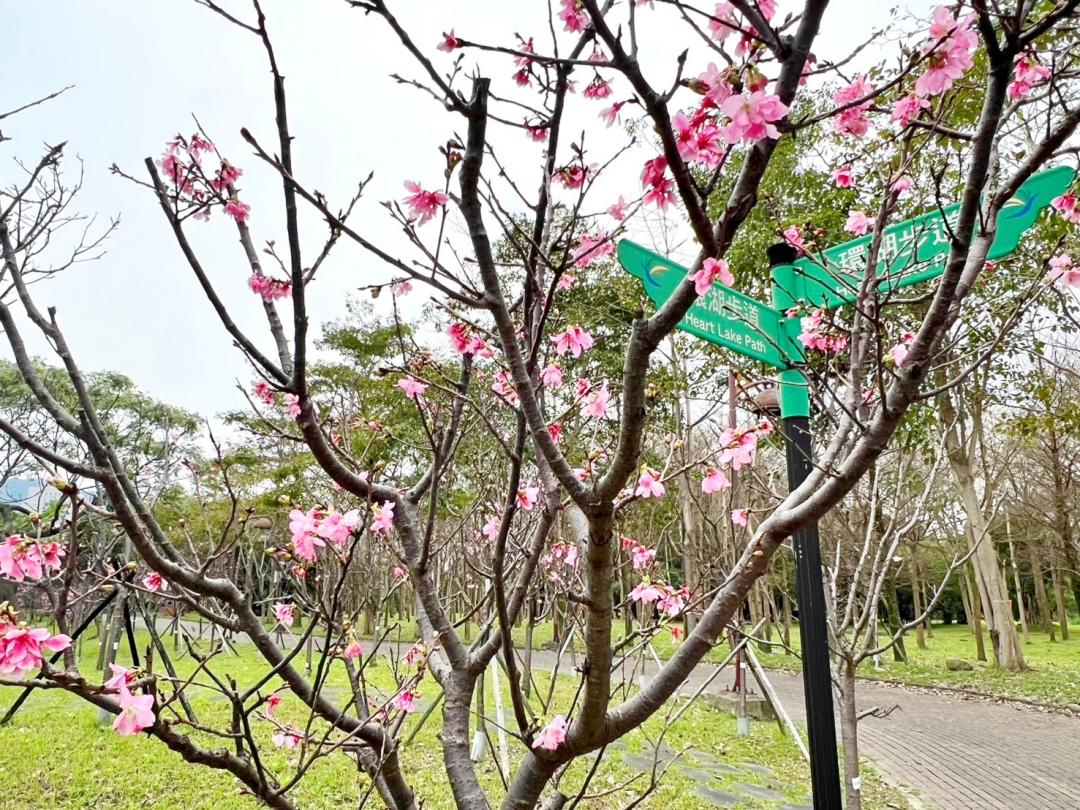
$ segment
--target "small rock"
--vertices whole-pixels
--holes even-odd
[[[946,666],[949,671],[971,671],[975,668],[970,662],[963,659],[955,658],[950,658],[946,660]]]
[[[785,801],[785,796],[779,793],[757,785],[753,785],[745,783],[735,783],[734,788],[752,798],[775,802]]]

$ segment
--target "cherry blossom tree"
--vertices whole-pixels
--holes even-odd
[[[139,576],[124,588],[177,593],[219,629],[246,634],[267,664],[267,677],[251,688],[217,684],[233,708],[232,750],[208,749],[186,729],[172,699],[184,684],[152,671],[119,672],[105,684],[44,661],[70,642],[9,612],[0,617],[3,681],[68,689],[117,716],[118,733],[146,732],[192,761],[229,771],[266,804],[293,808],[290,789],[316,758],[347,749],[388,807],[418,807],[410,773],[402,767],[403,725],[425,680],[439,684],[443,766],[459,808],[563,806],[560,778],[575,760],[599,752],[658,712],[721,637],[785,539],[837,506],[882,455],[910,406],[959,386],[1026,311],[997,322],[985,346],[945,380],[935,371],[966,323],[1002,208],[1034,172],[1074,157],[1080,95],[1072,53],[1078,0],[956,3],[900,25],[916,44],[859,73],[850,70],[859,42],[843,53],[819,54],[814,43],[830,21],[828,0],[692,3],[679,0],[559,0],[550,4],[548,27],[492,42],[473,41],[460,21],[436,42],[418,41],[410,11],[386,0],[351,0],[359,25],[381,26],[407,66],[395,77],[416,103],[442,105],[456,124],[433,140],[445,168],[436,178],[395,166],[405,193],[385,208],[411,247],[401,252],[353,215],[369,184],[362,179],[353,198],[332,202],[299,174],[284,73],[261,5],[236,14],[211,0],[195,1],[261,47],[269,66],[276,125],[268,137],[255,122],[240,131],[252,154],[223,156],[207,131],[178,135],[140,169],[115,171],[147,189],[217,320],[252,368],[251,408],[286,440],[304,445],[333,494],[283,508],[289,531],[276,556],[290,593],[260,606],[222,561],[243,537],[244,521],[232,515],[208,548],[199,549],[164,527],[115,448],[56,313],[39,308],[37,247],[51,236],[56,187],[37,183],[61,158],[57,146],[0,198],[4,290],[0,320],[20,373],[44,413],[82,450],[80,455],[54,452],[4,420],[0,431],[68,478],[94,482],[108,497],[102,513],[131,540]],[[760,193],[780,143],[823,144],[804,157],[853,199],[831,235],[871,233],[852,306],[832,313],[802,302],[795,309],[824,441],[805,485],[760,504],[732,502],[729,519],[745,544],[722,582],[695,589],[671,580],[648,537],[623,541],[624,521],[667,500],[671,479],[686,475],[713,494],[777,438],[770,421],[747,417],[675,467],[671,424],[656,409],[659,352],[698,297],[718,282],[754,291],[764,286],[763,269],[730,262],[747,221],[770,215]],[[410,415],[397,437],[359,402],[344,407],[314,378],[308,289],[343,242],[382,262],[391,301],[424,288],[446,336],[435,348],[403,334],[369,374],[380,377]],[[691,272],[664,304],[647,315],[640,297],[623,318],[586,315],[564,305],[594,263],[610,257],[615,240],[657,210],[674,219],[692,246]],[[378,698],[340,593],[347,573],[368,546],[408,580],[422,637]],[[527,698],[512,633],[540,579],[580,612],[585,659],[574,703],[560,706]],[[946,232],[948,255],[941,279],[909,298],[879,290],[875,273],[891,249],[882,231],[895,220],[952,199],[961,203]],[[520,756],[504,795],[488,795],[469,756],[472,706],[481,676],[496,657],[509,678],[510,733]],[[622,643],[614,635],[616,611],[632,607],[643,617],[637,636],[646,638],[693,610],[697,621],[656,676],[634,693],[613,688]],[[444,585],[465,531],[483,582],[471,611],[487,631],[466,643]],[[46,386],[27,351],[16,309],[46,337],[64,368],[78,401],[67,406]],[[1080,276],[1067,253],[1041,255],[1021,301],[1028,307],[1051,284],[1071,296]],[[54,577],[61,551],[14,536],[6,577]],[[232,276],[222,276],[192,238],[199,228],[230,228],[240,244]],[[262,765],[254,723],[271,724],[274,742],[302,757],[294,779],[282,784]],[[268,612],[281,630],[307,619],[304,641],[319,634],[320,664],[310,678],[293,664],[296,653],[262,621]],[[813,258],[828,244],[826,228],[813,222],[772,221],[769,234]],[[244,179],[258,171],[281,180],[283,231],[245,197]],[[240,329],[220,289],[246,283],[266,317],[265,336]],[[306,727],[277,722],[274,677],[310,715]],[[337,705],[322,689],[330,666],[344,667],[355,689],[349,706]],[[605,180],[630,164],[636,187],[605,191]],[[1053,216],[1075,223],[1076,197],[1055,199]],[[661,19],[683,33],[674,39],[651,35]],[[324,220],[325,234],[301,226],[310,213]],[[608,352],[620,357],[615,367],[594,360]],[[532,162],[515,156],[534,142]]]

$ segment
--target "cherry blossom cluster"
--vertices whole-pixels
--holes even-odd
[[[194,218],[208,220],[213,206],[220,206],[238,222],[245,222],[250,213],[250,206],[238,199],[235,182],[242,174],[242,170],[221,158],[216,169],[208,173],[204,165],[204,157],[210,153],[217,154],[213,144],[197,133],[188,138],[178,135],[166,145],[166,150],[158,162],[164,175],[172,185],[172,192],[176,201],[194,209]]]
[[[115,719],[112,728],[123,737],[137,734],[154,725],[156,718],[153,708],[155,698],[150,694],[135,694],[130,691],[130,686],[136,677],[136,672],[113,663],[109,665],[113,676],[104,682],[104,686],[117,691],[119,705],[121,710]]]
[[[46,628],[33,628],[17,621],[17,616],[5,602],[0,605],[0,674],[21,677],[26,674],[41,669],[45,655],[60,652],[71,646],[71,638],[63,634],[52,635]]]
[[[1056,283],[1065,288],[1080,287],[1080,264],[1075,264],[1069,254],[1061,254],[1049,260],[1050,269],[1046,278],[1048,282]]]
[[[317,548],[325,546],[327,540],[340,547],[344,545],[361,521],[360,511],[355,509],[344,513],[323,510],[317,507],[313,507],[305,512],[298,509],[291,510],[289,527],[295,552],[299,558],[313,562],[316,558]]]
[[[64,546],[56,542],[41,543],[21,535],[11,535],[0,546],[0,574],[17,582],[30,581],[39,581],[50,572],[55,572],[60,569],[65,552]]]
[[[630,600],[645,605],[655,605],[657,610],[666,618],[675,618],[685,610],[690,594],[689,590],[685,585],[677,589],[662,581],[645,577],[629,594]]]
[[[1070,191],[1053,199],[1051,203],[1052,208],[1059,212],[1068,222],[1075,224],[1080,224],[1080,204],[1075,193]]]
[[[843,351],[847,346],[848,338],[832,324],[826,320],[824,310],[816,308],[807,316],[803,316],[800,321],[802,331],[799,335],[799,339],[804,347],[828,353]],[[793,312],[789,311],[788,316],[793,318]]]
[[[564,589],[568,587],[578,569],[580,561],[579,550],[574,542],[560,542],[553,544],[549,551],[541,558],[540,564],[548,574],[548,579],[558,587]]]

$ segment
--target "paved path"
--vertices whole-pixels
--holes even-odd
[[[917,806],[942,810],[1080,810],[1080,718],[1043,712],[1015,705],[964,699],[958,695],[898,687],[869,681],[860,681],[857,694],[858,709],[900,707],[885,719],[867,718],[860,722],[860,749],[888,780],[914,791]],[[785,708],[797,722],[805,722],[801,675],[771,670],[769,677]],[[693,691],[715,673],[716,666],[704,663],[696,668],[683,691]],[[733,673],[723,672],[713,680],[706,692],[719,692],[729,687]],[[534,652],[533,666],[550,670],[556,657],[551,652]],[[562,664],[561,673],[574,671],[570,653]],[[644,667],[646,677],[656,671],[655,662]]]
[[[866,718],[860,722],[860,749],[888,780],[914,790],[918,806],[943,810],[1077,810],[1080,806],[1080,718],[978,700],[967,700],[955,695],[899,687],[860,680],[857,691],[857,708],[900,706],[886,719]],[[798,723],[805,720],[801,674],[772,671],[767,673],[783,705]],[[710,665],[699,665],[690,680],[691,688],[705,681],[716,669]],[[730,687],[731,673],[721,673],[707,691],[717,691]]]

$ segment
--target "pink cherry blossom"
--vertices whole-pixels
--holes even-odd
[[[247,204],[236,199],[230,199],[225,206],[225,212],[232,217],[239,223],[245,222],[248,218],[250,213],[251,207]]]
[[[360,511],[355,509],[344,513],[331,511],[320,519],[315,530],[318,536],[326,539],[340,546],[345,544],[361,521]]]
[[[916,95],[909,95],[900,99],[895,103],[891,112],[891,119],[900,123],[901,127],[906,127],[918,116],[922,109],[929,108],[931,102]]]
[[[701,268],[689,277],[694,281],[695,291],[699,296],[706,294],[711,289],[714,282],[718,281],[723,284],[729,286],[734,285],[734,278],[725,259],[715,259],[710,257],[705,260]]]
[[[410,216],[417,221],[417,224],[422,225],[431,220],[449,200],[449,196],[444,191],[425,191],[417,182],[407,181],[404,186],[412,193],[404,200],[409,209]]]
[[[607,214],[617,221],[623,221],[627,215],[627,209],[628,205],[621,194],[617,201],[607,209]]]
[[[677,590],[670,587],[666,586],[657,604],[658,610],[669,618],[673,618],[679,614],[685,609],[687,600],[689,596],[689,591],[685,586]]]
[[[923,53],[928,55],[926,71],[915,81],[915,92],[920,97],[935,96],[948,90],[956,79],[961,78],[973,65],[973,53],[978,45],[978,36],[970,29],[975,19],[974,13],[957,21],[951,10],[943,5],[935,9],[929,31],[930,39],[923,47]]]
[[[859,136],[867,132],[871,124],[865,113],[869,108],[872,102],[867,100],[852,106],[848,106],[844,109],[833,119],[834,131],[838,134],[847,134]],[[848,85],[833,93],[833,101],[839,105],[850,105],[873,94],[873,88],[868,82],[865,76],[860,76]]]
[[[1048,282],[1056,282],[1063,288],[1080,287],[1080,266],[1073,263],[1070,254],[1061,254],[1049,260],[1050,270],[1046,278]]]
[[[275,394],[273,390],[266,382],[260,381],[255,384],[253,390],[254,396],[269,405],[273,405]]]
[[[1027,97],[1035,87],[1044,83],[1050,78],[1051,72],[1049,68],[1039,63],[1031,53],[1019,56],[1015,66],[1015,79],[1007,86],[1007,95],[1012,100],[1019,100]]]
[[[343,658],[349,660],[353,660],[363,655],[364,650],[362,645],[359,641],[353,640],[345,649],[342,653]]]
[[[556,283],[555,287],[556,291],[563,291],[571,288],[576,282],[575,276],[568,272],[564,272]]]
[[[662,595],[663,592],[646,579],[641,582],[630,592],[629,597],[631,601],[638,602],[644,604],[651,604],[657,601]]]
[[[583,92],[583,98],[601,100],[610,96],[612,92],[610,84],[598,74],[597,74]]]
[[[254,272],[248,279],[248,286],[251,291],[261,296],[264,301],[269,303],[287,297],[291,294],[292,287],[291,282],[277,279]]]
[[[635,570],[639,570],[651,566],[656,556],[656,549],[651,549],[641,545],[637,545],[632,550],[632,565]]]
[[[458,48],[462,47],[462,43],[460,39],[455,36],[453,28],[449,33],[444,32],[442,35],[443,38],[437,47],[438,50],[446,52],[450,52]]]
[[[411,282],[407,280],[402,280],[391,284],[391,290],[392,294],[398,297],[402,297],[409,294],[413,289]]]
[[[608,385],[605,380],[599,389],[593,390],[585,396],[581,409],[581,415],[587,418],[602,418],[606,416],[609,405],[609,396]]]
[[[849,211],[848,218],[843,229],[850,233],[860,236],[865,235],[872,225],[871,221],[863,211],[853,209]]]
[[[738,472],[742,467],[751,466],[754,462],[758,438],[757,433],[751,429],[736,430],[728,427],[721,434],[719,438],[721,453],[719,460],[720,464],[731,464],[733,470]]]
[[[571,258],[577,267],[587,267],[600,259],[613,253],[616,245],[606,232],[600,231],[595,234],[582,234],[578,244],[571,252]]]
[[[51,635],[45,628],[31,628],[24,625],[15,626],[0,620],[0,674],[9,674],[19,677],[28,672],[42,668],[44,652],[57,653],[71,646],[71,638],[64,634]]]
[[[403,581],[407,578],[407,574],[405,570],[400,566],[395,566],[392,572],[394,579],[399,581]]]
[[[119,691],[118,701],[121,709],[112,726],[121,736],[130,736],[138,733],[154,725],[156,719],[153,709],[154,699],[152,695],[133,695],[124,684]]]
[[[727,141],[733,144],[742,141],[751,143],[766,138],[778,138],[780,134],[774,123],[782,119],[788,113],[788,107],[780,101],[778,96],[758,91],[745,95],[733,95],[722,103],[720,107],[721,111],[731,119],[724,132]]]
[[[733,524],[737,526],[746,527],[748,524],[748,510],[744,508],[742,509],[737,509],[732,511],[730,517]]]
[[[706,474],[702,482],[701,488],[703,493],[709,494],[724,490],[729,489],[731,485],[729,479],[725,476],[723,472],[714,468],[710,468]]]
[[[111,677],[103,683],[106,688],[119,690],[120,687],[131,683],[135,678],[135,672],[115,663],[110,663],[109,668],[112,673]]]
[[[294,623],[295,618],[293,605],[289,603],[279,602],[273,605],[272,609],[277,622],[284,627],[292,627]]]
[[[735,20],[735,10],[733,4],[728,2],[717,3],[709,21],[708,27],[714,39],[724,41],[729,35],[738,30]]]
[[[619,113],[626,102],[616,102],[610,106],[603,109],[599,114],[601,119],[605,124],[605,126],[609,128],[619,121]]]
[[[801,324],[802,330],[799,336],[800,342],[807,348],[814,349],[825,352],[834,352],[843,350],[847,344],[847,338],[831,329],[824,319],[824,312],[820,309],[814,309],[811,315],[801,318]]]
[[[242,170],[224,161],[223,161],[215,176],[210,183],[211,188],[220,194],[225,194],[234,183],[243,174]]]
[[[272,693],[268,698],[266,702],[266,713],[267,717],[272,717],[283,700],[280,694],[276,693]]]
[[[465,323],[457,322],[448,326],[447,333],[455,350],[462,354],[469,355],[477,355],[483,357],[491,357],[491,352],[485,341],[476,334],[473,327]]]
[[[709,63],[706,70],[697,76],[696,80],[692,81],[690,85],[692,89],[704,95],[703,106],[710,108],[718,108],[731,96],[733,92],[728,70],[721,72],[714,63]]]
[[[640,474],[635,492],[636,497],[647,498],[653,497],[660,498],[666,494],[666,489],[663,483],[661,482],[659,473],[649,468],[644,468]]]
[[[402,390],[407,398],[411,399],[418,403],[423,401],[423,396],[428,386],[410,376],[400,378],[397,384]]]
[[[578,164],[572,164],[557,170],[553,178],[559,182],[567,189],[577,189],[582,187],[587,176],[588,170],[585,166]]]
[[[167,590],[167,584],[159,572],[151,571],[143,580],[143,584],[146,589],[152,592]]]
[[[913,187],[913,182],[909,176],[905,175],[901,175],[893,180],[889,189],[899,195]]]
[[[677,643],[681,640],[684,634],[683,628],[677,625],[671,625],[669,629],[671,634],[672,640]]]
[[[526,511],[531,511],[538,501],[540,491],[538,486],[526,486],[518,490],[516,497],[517,503],[520,508]]]
[[[510,405],[516,404],[518,400],[518,396],[512,382],[512,377],[509,370],[503,369],[496,373],[495,380],[490,389]]]
[[[544,386],[553,387],[558,387],[562,385],[564,380],[563,370],[559,364],[549,364],[543,368],[540,374],[540,381]]]
[[[377,504],[372,507],[372,511],[374,519],[370,527],[370,531],[375,534],[382,534],[389,533],[393,528],[395,504],[393,501],[387,501],[381,504]]]
[[[273,735],[272,740],[273,744],[278,747],[290,750],[298,749],[303,739],[303,734],[293,726],[290,726],[285,729],[278,732]]]
[[[800,229],[796,226],[790,226],[781,233],[787,243],[798,250],[800,254],[806,254],[806,249],[803,237]]]
[[[288,393],[284,395],[284,403],[288,414],[297,419],[301,414],[301,407],[299,403],[299,397],[294,394]]]
[[[497,516],[493,516],[487,520],[480,532],[491,541],[495,541],[497,539],[501,529],[501,519]]]
[[[407,714],[417,711],[417,706],[414,699],[418,696],[412,689],[406,689],[395,696],[392,701],[392,705],[397,709]]]
[[[574,357],[579,357],[594,345],[594,341],[590,334],[581,327],[573,324],[565,331],[551,338],[557,354],[562,355],[570,354]]]
[[[554,443],[559,444],[561,440],[563,431],[563,425],[559,422],[553,422],[548,427],[548,433]]]
[[[539,124],[532,124],[526,123],[525,128],[527,133],[532,141],[537,142],[547,141],[549,126],[545,121]]]
[[[641,175],[642,186],[648,189],[643,199],[645,203],[654,203],[662,209],[675,202],[675,195],[673,182],[666,176],[667,166],[667,160],[663,155],[646,162],[645,167]]]
[[[1051,203],[1051,207],[1056,210],[1068,221],[1075,224],[1080,224],[1080,206],[1075,193],[1070,191],[1053,199]]]
[[[22,582],[26,579],[33,581],[38,581],[45,575],[39,551],[33,542],[18,535],[14,535],[7,538],[0,546],[0,574],[12,579],[17,582]]]
[[[914,332],[909,331],[903,334],[899,343],[889,349],[887,353],[893,362],[898,367],[903,366],[908,356],[910,344],[913,342],[916,336]]]
[[[850,188],[854,186],[854,181],[851,166],[846,166],[833,171],[832,178],[837,187],[842,188]]]
[[[567,729],[567,719],[562,715],[556,715],[540,732],[532,743],[532,748],[554,751],[565,741]]]

